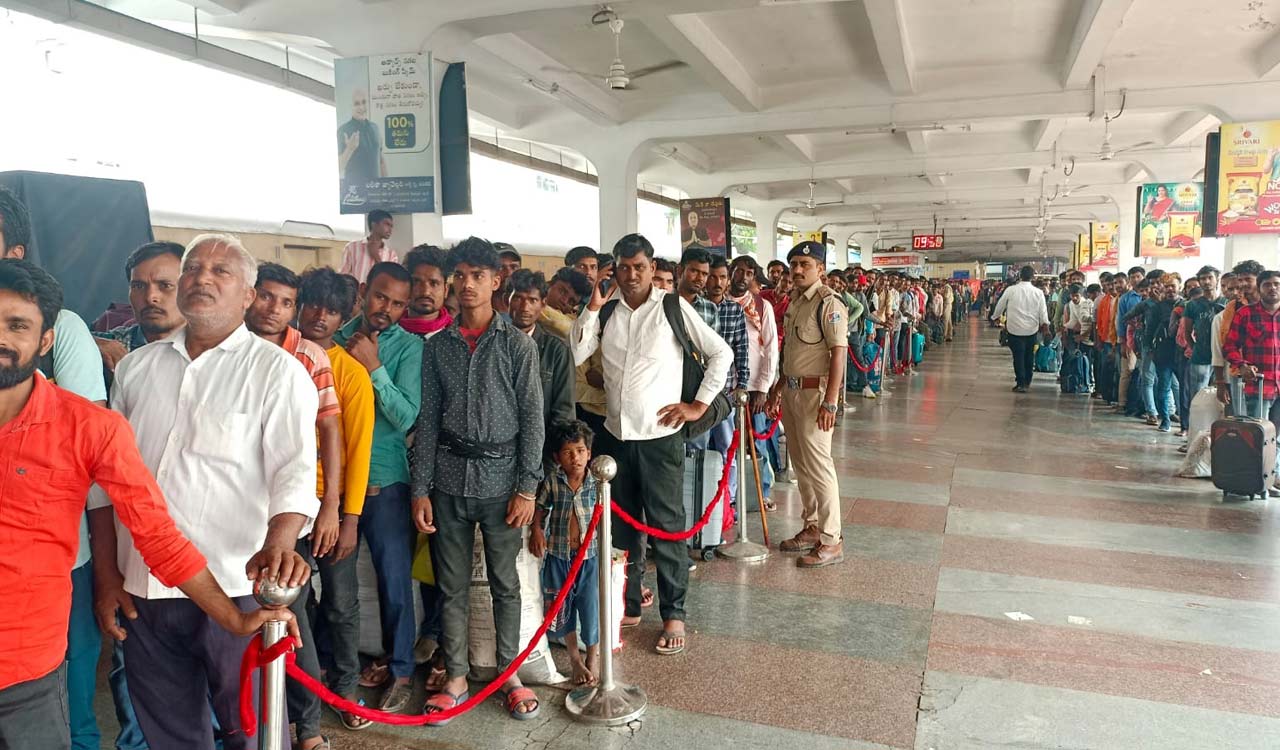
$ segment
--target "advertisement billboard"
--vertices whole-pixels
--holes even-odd
[[[430,54],[409,54],[336,59],[335,64],[335,100],[341,213],[365,213],[379,208],[397,214],[435,211],[435,135]]]
[[[1090,222],[1090,234],[1088,242],[1090,257],[1089,265],[1091,270],[1103,270],[1111,268],[1117,268],[1119,264],[1119,249],[1118,242],[1119,224],[1115,222]]]
[[[1280,121],[1224,124],[1220,131],[1220,161],[1217,173],[1217,236],[1240,234],[1280,234]]]
[[[903,268],[922,267],[924,264],[924,256],[913,253],[890,253],[888,254],[873,254],[872,261],[873,268]]]
[[[684,199],[680,204],[681,238],[681,253],[691,248],[702,248],[715,255],[726,257],[731,255],[729,235],[730,205],[727,197]]]
[[[1177,183],[1149,183],[1138,188],[1138,253],[1140,257],[1171,258],[1198,257],[1200,240],[1203,232],[1202,217],[1204,202],[1204,184],[1197,182]]]

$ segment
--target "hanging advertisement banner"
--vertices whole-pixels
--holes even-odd
[[[924,256],[913,253],[894,253],[882,254],[873,254],[872,261],[873,268],[914,268],[918,267],[922,268],[924,264]]]
[[[1091,259],[1090,264],[1091,270],[1102,270],[1119,267],[1119,251],[1118,242],[1119,224],[1115,222],[1091,222],[1088,244]]]
[[[433,110],[431,61],[430,53],[344,58],[335,61],[335,104],[338,125],[337,138],[341,214],[364,213],[377,209],[397,214],[435,212],[435,118]]]
[[[826,245],[828,236],[826,231],[808,232],[796,231],[792,233],[793,246],[802,243],[800,242],[811,241]]]
[[[702,248],[715,255],[726,257],[731,256],[731,246],[729,230],[730,212],[730,202],[727,197],[684,199],[680,202],[681,225],[681,253],[691,248]]]
[[[1280,121],[1222,125],[1220,132],[1220,162],[1217,176],[1217,235],[1280,233]]]
[[[1157,183],[1145,184],[1138,189],[1138,249],[1140,257],[1172,258],[1199,257],[1199,245],[1203,230],[1202,219],[1204,194],[1203,183],[1185,182],[1181,183]]]

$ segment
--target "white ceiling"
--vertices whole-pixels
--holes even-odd
[[[1089,220],[1112,221],[1132,209],[1134,187],[1143,181],[1192,179],[1203,165],[1203,135],[1223,121],[1280,117],[1280,3],[1272,0],[624,0],[611,5],[624,22],[622,56],[631,71],[674,59],[687,66],[635,80],[635,91],[610,91],[602,80],[615,53],[609,28],[590,23],[601,5],[570,0],[98,0],[93,4],[170,27],[190,21],[196,7],[207,39],[258,56],[251,47],[290,48],[320,67],[332,57],[429,49],[442,59],[467,61],[474,115],[514,136],[578,150],[602,167],[638,152],[638,181],[675,186],[692,195],[728,194],[763,221],[807,198],[811,176],[817,201],[840,201],[839,205],[781,214],[780,221],[842,232],[905,232],[932,227],[935,215],[962,256],[1028,255],[1042,210],[1052,214],[1046,249],[1060,256]],[[68,0],[0,0],[0,4],[66,21]],[[1099,160],[1106,115],[1117,116],[1109,126],[1116,159]],[[1042,198],[1063,193],[1072,192],[1045,207]],[[79,24],[102,26],[79,13]]]

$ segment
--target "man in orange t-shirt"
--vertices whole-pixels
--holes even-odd
[[[0,541],[0,590],[17,593],[0,612],[0,746],[14,750],[65,750],[71,747],[67,721],[64,666],[71,599],[71,572],[78,544],[78,529],[91,483],[105,489],[152,574],[165,584],[178,587],[219,625],[238,636],[249,636],[269,619],[290,619],[289,614],[259,610],[243,613],[225,594],[206,567],[205,557],[175,528],[160,490],[143,461],[124,417],[52,385],[37,373],[37,360],[53,349],[53,324],[62,305],[62,290],[52,276],[24,260],[0,259],[0,400],[0,452],[11,469],[0,475]]]

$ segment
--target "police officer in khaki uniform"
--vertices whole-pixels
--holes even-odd
[[[788,253],[793,288],[784,320],[785,335],[781,360],[781,376],[770,393],[769,412],[775,416],[781,407],[790,458],[796,474],[806,524],[800,533],[779,545],[782,552],[805,552],[796,562],[799,567],[814,568],[843,562],[839,490],[831,451],[832,433],[845,376],[848,320],[846,308],[833,291],[821,282],[826,252],[825,244],[809,241],[798,244]]]

